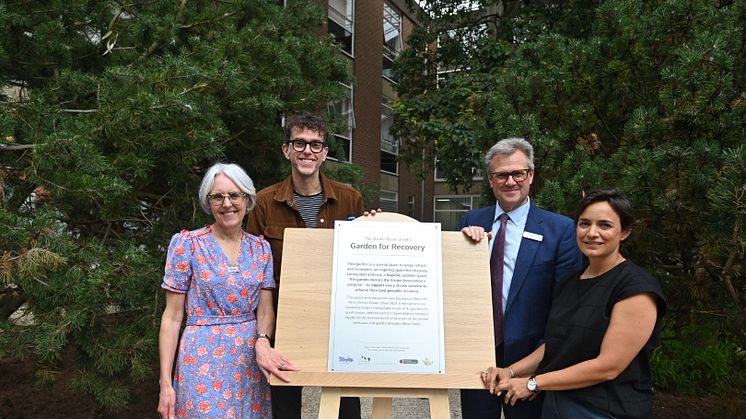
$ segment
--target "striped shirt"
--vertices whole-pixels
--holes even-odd
[[[317,194],[308,196],[302,195],[294,191],[293,194],[293,198],[298,210],[299,211],[304,222],[308,228],[314,228],[318,227],[317,218],[320,208],[324,200],[324,196],[323,191]]]

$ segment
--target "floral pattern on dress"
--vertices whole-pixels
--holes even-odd
[[[169,246],[162,287],[168,291],[186,294],[185,307],[188,322],[181,336],[173,384],[176,395],[176,417],[271,418],[270,387],[256,363],[254,347],[257,335],[257,325],[255,314],[261,289],[275,288],[270,245],[263,238],[244,233],[236,266],[232,266],[208,227],[192,231],[185,230],[173,236]]]

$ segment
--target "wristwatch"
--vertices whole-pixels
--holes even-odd
[[[537,384],[535,378],[535,376],[532,376],[528,379],[527,384],[527,389],[533,393],[539,392],[538,391]]]

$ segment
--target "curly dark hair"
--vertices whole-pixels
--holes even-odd
[[[325,121],[320,117],[309,112],[305,112],[296,114],[286,117],[285,126],[285,140],[286,142],[290,141],[293,128],[307,129],[309,130],[318,132],[322,137],[325,143],[327,141],[328,131]]]

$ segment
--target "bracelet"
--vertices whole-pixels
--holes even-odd
[[[508,367],[508,371],[510,375],[510,378],[514,378],[515,377],[514,370],[513,372],[512,368]]]
[[[271,339],[269,335],[265,333],[258,333],[257,338],[257,340],[262,338],[267,339],[270,343],[271,341]]]

